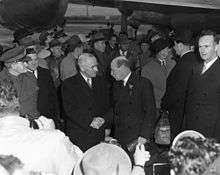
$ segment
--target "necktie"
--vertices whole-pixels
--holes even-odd
[[[206,64],[203,65],[202,74],[204,74],[207,69]]]
[[[90,78],[87,78],[87,81],[86,81],[89,87],[92,88],[92,83]]]
[[[123,82],[123,86],[125,87],[126,86],[126,82],[124,80]]]

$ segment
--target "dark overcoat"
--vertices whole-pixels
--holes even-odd
[[[38,95],[37,106],[40,113],[40,114],[49,118],[53,119],[57,127],[59,121],[60,115],[59,103],[58,102],[57,93],[53,82],[52,77],[50,73],[50,70],[40,67],[38,67],[37,70],[38,77],[37,78],[38,88],[39,86]]]
[[[220,77],[219,79],[220,71],[220,59],[218,58],[210,68],[203,74],[201,74],[202,70],[203,64],[198,65],[193,68],[193,72],[189,82],[189,86],[187,94],[186,108],[185,112],[186,122],[186,129],[192,129],[202,133],[207,137],[211,137],[217,139],[217,141],[220,141]]]
[[[183,122],[183,116],[185,100],[186,96],[187,84],[189,80],[189,78],[192,72],[192,69],[195,64],[199,64],[199,60],[194,53],[195,52],[189,52],[185,54],[178,60],[178,61],[174,68],[171,71],[167,79],[166,90],[161,102],[161,108],[170,112],[169,118],[171,129],[172,137],[174,138],[180,131],[181,133]]]
[[[92,88],[90,88],[79,72],[78,74],[65,80],[62,86],[62,90],[63,104],[65,112],[67,116],[66,121],[66,133],[70,138],[72,142],[80,147],[84,151],[93,146],[104,140],[104,134],[105,136],[104,130],[106,126],[105,124],[100,128],[98,130],[90,127],[91,122],[92,122],[94,117],[104,117],[107,123],[108,118],[105,118],[105,114],[109,111],[109,93],[106,81],[101,77],[96,77],[92,79]]]
[[[123,85],[120,81],[115,82],[113,90],[114,98],[114,113],[115,111],[114,120],[115,136],[119,141],[122,145],[127,145],[131,142],[136,139],[140,136],[148,139],[152,137],[152,133],[155,126],[156,116],[156,111],[155,102],[152,84],[149,80],[143,77],[133,74],[131,74],[125,87]]]

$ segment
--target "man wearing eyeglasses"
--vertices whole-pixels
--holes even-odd
[[[96,58],[91,54],[87,53],[83,53],[78,59],[79,71],[76,75],[66,79],[63,83],[62,88],[62,92],[63,104],[65,112],[67,116],[66,123],[66,134],[70,137],[71,141],[80,147],[84,151],[104,140],[105,135],[105,131],[108,121],[106,115],[109,109],[109,93],[106,81],[103,77],[97,76],[98,70],[98,64]]]

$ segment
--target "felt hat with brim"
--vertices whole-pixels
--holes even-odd
[[[118,40],[119,44],[128,44],[132,41],[130,40],[129,39],[129,38],[125,35],[121,35],[123,36],[120,36]]]
[[[90,40],[93,42],[101,41],[106,40],[106,39],[103,33],[99,32],[97,32],[95,33],[90,36]]]
[[[39,51],[37,55],[39,59],[43,59],[48,57],[52,54],[51,53],[49,50],[43,49]]]
[[[21,29],[19,29],[15,31],[13,35],[14,37],[14,41],[17,42],[22,39],[28,36],[28,35],[32,35],[34,33],[31,31],[27,30],[23,28]]]
[[[50,48],[58,46],[61,46],[61,42],[57,39],[53,39],[49,44],[49,46]]]
[[[156,40],[156,41],[151,44],[150,48],[151,52],[155,54],[159,53],[159,52],[167,47],[170,47],[171,45],[171,44],[167,39],[161,38],[159,39]]]
[[[86,151],[82,157],[77,163],[74,169],[74,175],[81,175],[88,174],[94,172],[96,172],[96,174],[105,175],[110,175],[114,173],[118,175],[130,175],[131,173],[131,162],[129,157],[123,149],[115,145],[106,143],[101,143]]]
[[[41,32],[41,34],[39,36],[39,41],[42,42],[46,41],[48,36],[50,35],[50,33],[46,31],[45,31]]]
[[[1,61],[5,63],[9,63],[22,61],[22,60],[25,56],[26,55],[25,48],[23,46],[19,46],[14,48],[13,48],[9,50],[8,50],[1,55],[0,60]]]
[[[161,38],[162,38],[160,32],[152,30],[149,30],[147,36],[147,41],[148,39],[150,43],[152,43]]]
[[[174,139],[172,143],[172,147],[175,147],[178,141],[183,138],[185,137],[200,138],[205,139],[205,137],[200,133],[196,131],[192,130],[188,130],[184,131],[178,134]]]
[[[66,37],[67,35],[63,32],[65,31],[61,30],[56,32],[55,31],[54,38]]]
[[[183,42],[181,43],[189,45],[194,45],[194,43],[193,32],[190,30],[184,29],[186,30],[180,30],[176,31],[174,39],[175,40],[179,42]]]

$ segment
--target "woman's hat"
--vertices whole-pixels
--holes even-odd
[[[200,138],[205,139],[205,137],[200,133],[196,131],[192,130],[187,130],[185,131],[184,131],[178,134],[174,139],[172,143],[172,147],[176,147],[175,146],[179,140],[185,137],[187,137]]]
[[[118,175],[130,175],[131,173],[131,166],[132,168],[131,162],[129,157],[123,149],[115,145],[106,143],[101,143],[86,151],[82,157],[78,162],[74,170],[74,175],[85,175],[88,173],[96,172],[96,174],[110,175],[115,172]]]

